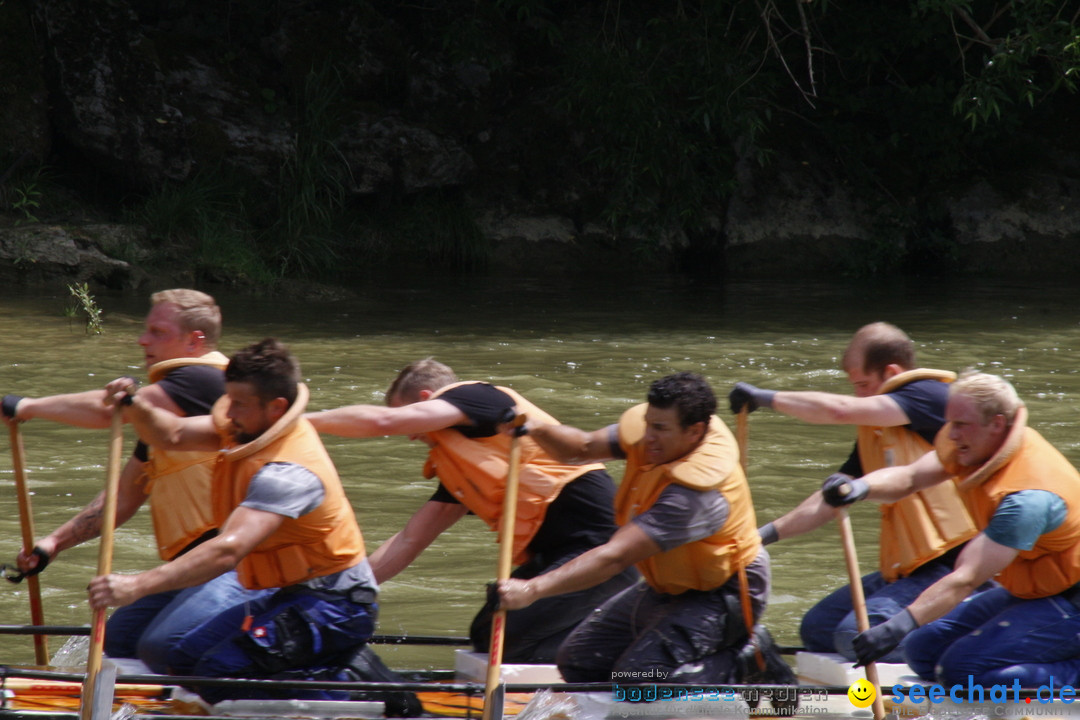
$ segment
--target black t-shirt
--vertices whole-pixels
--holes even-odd
[[[886,395],[894,400],[905,413],[910,421],[905,427],[917,433],[932,444],[937,433],[945,423],[944,415],[948,397],[948,384],[937,380],[925,379],[908,383]],[[839,470],[854,477],[860,477],[864,474],[858,452],[857,442],[850,456]]]
[[[617,528],[614,519],[614,482],[604,470],[594,470],[583,474],[567,484],[549,506],[544,521],[528,546],[529,551],[535,555],[557,557],[569,551],[589,548],[606,543]],[[497,433],[497,425],[505,415],[507,409],[514,407],[513,398],[492,385],[483,383],[470,383],[453,388],[439,395],[438,399],[445,400],[466,415],[474,424],[455,426],[451,428],[470,438],[489,437]],[[441,484],[429,500],[447,503],[459,503],[457,499]]]
[[[197,416],[209,414],[211,407],[225,392],[224,372],[216,367],[204,365],[187,365],[173,370],[156,383],[183,412],[185,416]],[[141,440],[136,446],[134,453],[135,457],[144,463],[148,460],[148,449]]]

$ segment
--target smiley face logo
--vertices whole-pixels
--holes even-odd
[[[867,708],[874,702],[876,695],[876,688],[865,679],[859,679],[848,688],[848,698],[852,705],[858,708]]]

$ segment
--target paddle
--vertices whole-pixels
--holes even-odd
[[[25,464],[22,438],[18,423],[13,420],[10,424],[10,440],[19,510],[23,544],[24,548],[33,549],[35,534],[31,506],[30,495],[25,476]],[[30,604],[31,622],[39,626],[44,624],[44,619],[38,574],[26,576]],[[49,664],[49,656],[47,646],[47,636],[37,634],[34,638],[36,664],[44,666]]]
[[[111,572],[113,545],[123,437],[122,428],[123,423],[121,407],[117,405],[112,418],[106,476],[105,496],[100,534],[100,542],[97,572],[98,576],[107,575]],[[95,687],[98,674],[101,670],[106,617],[105,608],[94,610],[91,625],[91,636],[87,667],[87,673],[83,688],[80,716],[81,720],[91,720],[93,715]]]
[[[740,459],[740,463],[745,474],[747,473],[748,461],[748,417],[749,413],[748,406],[744,404],[737,414],[736,421],[736,437]]]
[[[511,439],[508,472],[503,504],[499,539],[500,543],[496,578],[499,582],[510,577],[512,563],[521,450],[518,431],[525,422],[525,414],[517,414],[512,421],[514,433]],[[495,611],[492,618],[487,672],[485,684],[485,699],[482,720],[502,720],[504,695],[500,692],[501,670],[505,623],[507,611],[500,608]]]
[[[840,532],[851,591],[853,605],[856,615],[857,628],[861,632],[869,629],[869,621],[850,520],[845,508],[834,508]],[[884,706],[880,691],[880,684],[876,664],[872,662],[865,665],[866,679],[875,688],[875,698],[873,702],[873,713],[875,720],[882,720],[885,716]]]

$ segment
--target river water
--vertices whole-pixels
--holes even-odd
[[[1032,423],[1075,462],[1079,461],[1080,383],[1074,352],[1080,342],[1080,290],[1037,284],[981,284],[962,287],[912,283],[885,285],[745,283],[706,285],[675,278],[623,285],[599,281],[573,288],[565,283],[430,280],[362,287],[353,299],[332,301],[286,301],[213,291],[225,313],[225,354],[269,335],[288,342],[300,360],[314,410],[359,402],[382,403],[384,390],[402,365],[429,355],[453,366],[461,377],[510,385],[566,423],[592,430],[615,421],[624,409],[643,400],[650,381],[676,370],[704,373],[722,400],[738,379],[773,388],[849,392],[838,360],[852,332],[864,323],[885,319],[905,329],[917,343],[921,366],[958,370],[971,366],[1008,376],[1028,404]],[[87,337],[78,321],[65,317],[66,295],[8,291],[0,295],[0,392],[36,396],[98,387],[120,374],[144,374],[136,339],[148,305],[146,296],[100,297],[106,334]],[[442,536],[414,565],[382,587],[379,633],[464,635],[496,565],[495,534],[469,516]],[[749,475],[759,523],[779,516],[799,502],[845,459],[853,440],[852,428],[806,425],[766,410],[750,416]],[[420,475],[426,448],[403,437],[359,440],[325,438],[372,549],[395,533],[435,487]],[[37,536],[47,533],[86,504],[103,487],[107,432],[68,428],[36,421],[22,425]],[[798,644],[798,619],[812,603],[846,579],[837,531],[831,527],[772,547],[774,588],[765,621],[781,644]],[[47,624],[88,624],[85,588],[97,565],[97,541],[64,553],[41,577]],[[146,509],[118,530],[113,566],[116,571],[137,571],[157,564]],[[0,562],[12,562],[21,537],[7,440],[0,440]],[[876,507],[857,507],[851,512],[864,573],[876,564]],[[389,648],[380,652],[396,667],[446,667],[452,660],[448,649]],[[25,584],[0,586],[0,616],[7,625],[30,622]],[[2,664],[33,662],[30,638],[2,635]],[[621,477],[620,463],[611,463],[612,475]],[[50,639],[53,652],[64,638]]]

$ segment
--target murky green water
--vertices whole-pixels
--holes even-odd
[[[1010,377],[1030,407],[1032,423],[1075,461],[1079,461],[1080,382],[1074,351],[1080,343],[1080,292],[1071,288],[1008,284],[959,289],[917,285],[885,286],[750,284],[707,286],[672,280],[649,284],[571,286],[482,282],[430,282],[363,290],[354,300],[329,302],[283,302],[216,293],[227,320],[222,349],[227,353],[270,334],[287,341],[299,357],[317,410],[355,402],[382,403],[384,390],[401,365],[431,355],[453,366],[463,378],[489,380],[514,387],[562,420],[591,430],[614,421],[622,410],[642,400],[650,381],[677,369],[706,374],[722,398],[737,379],[780,389],[849,390],[837,360],[853,330],[867,322],[886,319],[904,328],[917,341],[922,365],[957,370],[973,365]],[[94,388],[121,374],[142,374],[141,355],[134,341],[147,308],[147,297],[102,298],[107,334],[89,338],[63,314],[65,296],[9,293],[0,300],[0,392],[38,395]],[[464,634],[496,565],[495,537],[474,518],[463,519],[403,573],[383,586],[380,633]],[[789,418],[761,411],[750,418],[750,478],[760,522],[775,518],[795,505],[846,457],[854,437],[850,428],[803,425]],[[396,532],[435,487],[420,474],[425,448],[402,438],[359,440],[327,438],[327,445],[340,470],[371,549]],[[22,426],[38,536],[43,535],[85,505],[103,486],[107,433],[67,428],[35,421]],[[809,536],[773,546],[774,593],[765,619],[781,643],[796,644],[798,619],[814,601],[846,579],[836,530],[825,528]],[[97,542],[64,553],[42,577],[46,620],[49,624],[87,624],[85,587],[97,564]],[[8,442],[0,438],[0,562],[11,562],[21,541]],[[114,569],[136,571],[157,564],[146,512],[118,530]],[[876,508],[860,507],[851,512],[865,571],[876,561]],[[9,625],[30,622],[25,585],[0,585],[0,617]],[[450,650],[390,649],[385,654],[394,666],[447,666]],[[2,664],[33,661],[29,638],[2,636]]]

